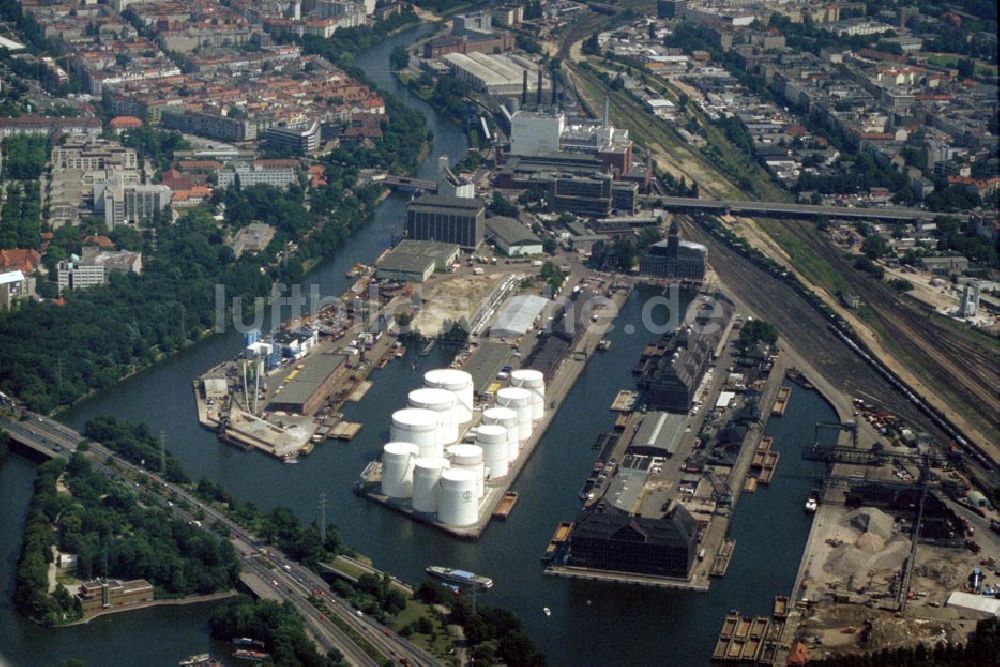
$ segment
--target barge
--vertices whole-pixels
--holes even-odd
[[[779,391],[771,413],[774,416],[779,416],[783,415],[786,409],[792,390],[790,386],[782,386]]]
[[[511,491],[506,493],[498,506],[493,513],[494,518],[506,520],[510,514],[519,497],[518,492]]]

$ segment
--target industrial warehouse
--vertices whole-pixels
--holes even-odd
[[[409,239],[435,241],[457,245],[467,250],[474,250],[483,242],[485,228],[485,208],[478,200],[444,195],[425,195],[407,205],[406,218],[406,234]]]
[[[492,241],[497,250],[510,257],[529,255],[540,255],[543,251],[542,240],[522,223],[516,219],[498,216],[486,219],[487,240]]]
[[[448,270],[461,254],[458,245],[433,241],[422,241],[411,239],[404,239],[381,259],[376,271],[376,278],[420,283],[425,281],[436,271],[442,272]]]
[[[308,364],[304,364],[301,369],[297,368],[286,379],[285,384],[275,390],[268,405],[268,410],[290,412],[303,415],[312,415],[324,401],[336,383],[338,371],[345,367],[346,357],[341,354],[318,354],[311,357]]]
[[[497,96],[515,96],[524,89],[543,95],[552,90],[550,77],[544,75],[538,65],[527,58],[517,55],[506,55],[471,52],[467,54],[459,53],[450,53],[443,56],[443,60],[447,62],[456,76],[470,84],[475,90]]]

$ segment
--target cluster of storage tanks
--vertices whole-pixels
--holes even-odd
[[[544,379],[539,371],[528,369],[512,371],[509,386],[497,390],[495,405],[484,407],[480,424],[473,432],[472,442],[460,442],[474,416],[474,388],[471,374],[455,369],[435,369],[424,374],[424,386],[408,393],[407,407],[392,413],[389,442],[383,448],[381,492],[392,499],[410,499],[414,511],[436,515],[438,522],[456,526],[467,526],[478,522],[480,502],[483,498],[485,481],[505,478],[544,412]]]

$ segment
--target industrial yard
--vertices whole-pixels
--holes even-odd
[[[560,354],[538,368],[517,362],[541,357],[532,351],[547,349],[553,326],[541,314],[531,317],[529,330],[512,342],[499,343],[481,340],[471,350],[456,357],[456,368],[431,371],[425,375],[425,387],[410,392],[408,407],[393,414],[390,426],[390,442],[385,446],[381,460],[372,462],[360,475],[357,491],[372,500],[456,536],[477,539],[504,503],[511,503],[508,488],[516,480],[589,357],[598,349],[603,329],[612,322],[595,314],[589,322],[594,330],[578,325],[568,345],[558,345]],[[578,291],[567,299],[566,313],[580,317],[571,304],[582,306],[590,299],[579,294],[604,295],[606,287],[600,279],[569,274],[569,282],[590,283],[586,292]],[[628,289],[606,289],[611,301],[619,307],[628,295]],[[455,393],[450,401],[445,391],[432,396],[427,392],[445,388]],[[497,316],[504,319],[502,307]]]
[[[594,448],[599,450],[594,470],[580,494],[584,504],[571,530],[545,558],[547,575],[702,591],[709,588],[711,577],[724,575],[736,544],[726,536],[733,507],[743,489],[753,454],[762,441],[763,427],[782,385],[786,364],[781,354],[771,351],[755,357],[737,349],[731,334],[742,324],[730,307],[720,329],[704,353],[702,371],[691,376],[689,393],[683,397],[660,389],[666,360],[671,358],[673,334],[669,334],[661,344],[648,346],[635,370],[639,377],[642,405],[636,405],[636,393],[624,389],[611,407],[617,414],[612,432],[600,434]],[[650,570],[653,559],[613,562],[589,544],[619,539],[618,534],[595,538],[586,524],[597,518],[620,516],[641,517],[648,535],[660,530],[665,536],[672,569]],[[697,298],[684,322],[695,324],[701,307]],[[699,348],[698,342],[686,342],[693,351]],[[657,548],[651,537],[646,538],[649,548]]]

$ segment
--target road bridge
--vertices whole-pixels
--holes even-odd
[[[704,199],[664,196],[647,195],[640,198],[642,202],[648,206],[654,206],[672,211],[689,213],[699,211],[721,215],[730,214],[742,214],[775,217],[861,219],[894,222],[926,222],[944,214],[921,209],[900,207],[868,208],[828,206],[779,202]]]
[[[438,185],[435,181],[410,177],[393,175],[389,174],[380,182],[391,189],[406,193],[436,193],[438,189]]]
[[[379,667],[380,663],[367,654],[355,639],[340,626],[345,624],[388,658],[405,658],[409,665],[433,666],[437,662],[423,650],[366,616],[361,616],[346,603],[329,593],[327,585],[318,574],[290,559],[275,547],[264,545],[263,541],[211,506],[182,488],[127,461],[99,443],[88,440],[91,466],[106,476],[131,484],[137,476],[145,476],[177,502],[171,502],[157,494],[151,495],[181,519],[190,522],[199,510],[204,513],[204,520],[215,522],[229,531],[230,539],[241,560],[242,579],[254,593],[261,597],[289,602],[303,618],[308,629],[325,652],[337,647],[351,664],[361,667]],[[82,434],[52,419],[27,412],[20,421],[0,418],[0,430],[6,431],[15,442],[42,456],[50,458],[68,458],[85,439]],[[337,615],[340,625],[312,605],[311,598],[323,598],[329,613]]]

